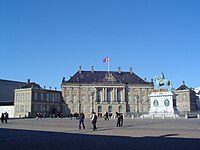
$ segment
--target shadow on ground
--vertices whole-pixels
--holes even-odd
[[[200,149],[200,139],[178,138],[171,137],[177,134],[172,134],[164,135],[157,137],[131,137],[115,136],[93,135],[66,133],[51,132],[43,131],[22,130],[10,129],[0,129],[0,149],[3,150],[47,150],[88,150],[137,150],[135,149],[144,150],[142,149],[149,150],[171,150],[175,149],[178,150],[185,149],[196,150]]]

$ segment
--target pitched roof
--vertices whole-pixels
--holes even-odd
[[[133,73],[127,72],[118,72],[110,71],[109,73],[106,71],[93,71],[95,72],[87,71],[81,71],[81,73],[80,74],[78,70],[68,81],[63,81],[63,83],[77,83],[94,84],[111,83],[115,84],[119,83],[124,84],[154,84],[151,82],[147,82],[140,78],[140,77]]]
[[[30,88],[37,89],[41,89],[40,85],[35,83],[36,82],[32,82],[28,83],[20,88],[23,88],[21,89],[26,88]]]
[[[178,88],[176,89],[179,90],[190,90],[190,88],[189,88],[184,84],[182,85]]]

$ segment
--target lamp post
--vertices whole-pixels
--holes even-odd
[[[137,100],[137,115],[139,115],[139,96],[138,95],[136,96]]]
[[[93,89],[91,93],[92,95],[92,112],[94,112],[94,97],[95,91]]]

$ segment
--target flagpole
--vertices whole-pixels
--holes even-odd
[[[109,64],[110,58],[108,56],[108,74],[109,72]]]

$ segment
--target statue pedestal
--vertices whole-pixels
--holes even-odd
[[[176,108],[176,106],[175,95],[170,91],[163,91],[165,92],[157,91],[159,92],[154,92],[149,95],[150,101],[150,106],[149,115],[154,117],[161,118],[170,117],[174,117],[178,112]]]

